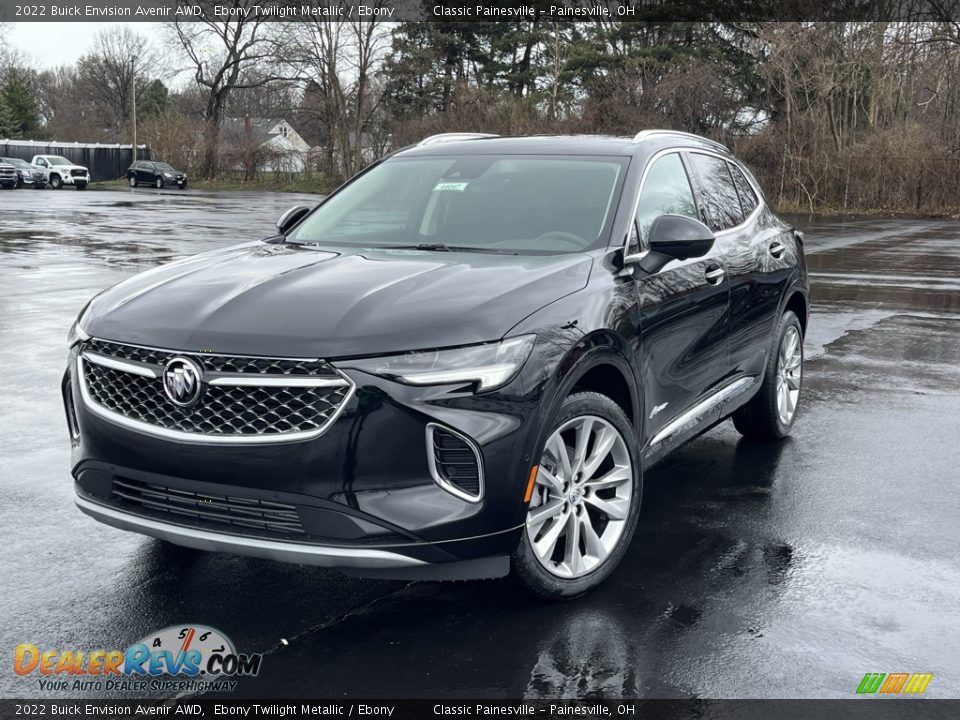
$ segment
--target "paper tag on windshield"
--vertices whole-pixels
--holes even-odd
[[[434,189],[435,192],[440,191],[448,191],[463,192],[468,186],[468,182],[444,182],[436,185]]]

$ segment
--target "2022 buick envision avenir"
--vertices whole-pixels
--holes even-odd
[[[578,595],[604,580],[621,560],[634,533],[641,501],[642,471],[677,446],[730,416],[741,433],[751,438],[782,439],[794,423],[800,391],[809,295],[801,235],[774,216],[752,175],[723,146],[693,135],[646,130],[633,138],[435,136],[372,165],[313,209],[295,208],[281,219],[277,236],[199,255],[138,275],[94,297],[73,326],[63,391],[73,448],[72,467],[79,509],[104,523],[196,548],[333,567],[371,577],[456,579],[516,575],[536,594],[556,598]]]

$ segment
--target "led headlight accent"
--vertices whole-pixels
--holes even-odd
[[[68,348],[71,348],[79,342],[87,340],[91,337],[85,330],[82,325],[84,317],[92,301],[92,297],[84,306],[79,313],[76,319],[69,328],[67,338]]]
[[[390,378],[406,384],[422,386],[477,382],[477,391],[488,391],[504,385],[516,375],[531,353],[536,335],[526,335],[506,339],[502,341],[481,345],[346,361],[338,365]]]
[[[79,342],[85,341],[90,337],[79,324],[79,320],[76,320],[70,327],[67,338],[68,347],[72,347]]]

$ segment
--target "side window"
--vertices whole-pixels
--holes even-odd
[[[701,206],[704,215],[701,219],[715,232],[729,229],[743,222],[744,216],[737,191],[729,171],[727,162],[715,156],[692,152],[689,156],[700,185]]]
[[[742,170],[735,163],[729,163],[729,169],[738,193],[744,216],[748,216],[755,210],[759,203],[757,196]]]
[[[42,158],[38,158],[36,164],[39,166],[43,167],[47,167],[47,162]]]
[[[628,255],[647,249],[649,245],[649,230],[655,219],[663,214],[675,214],[697,218],[696,205],[689,180],[679,154],[673,153],[657,159],[648,172],[639,198],[635,221],[628,246]]]

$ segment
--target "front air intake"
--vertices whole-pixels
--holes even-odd
[[[482,463],[479,450],[473,441],[457,432],[435,424],[430,424],[427,428],[427,446],[428,462],[433,480],[444,489],[459,498],[471,502],[476,502],[481,499],[483,490],[483,476]]]

